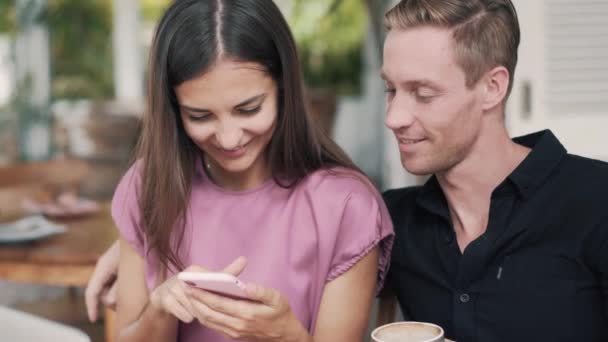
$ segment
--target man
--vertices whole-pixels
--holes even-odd
[[[397,233],[388,285],[396,293],[406,319],[437,323],[445,329],[447,337],[461,341],[608,341],[608,213],[602,200],[608,196],[608,164],[569,155],[553,134],[547,130],[511,141],[505,128],[504,107],[511,87],[517,59],[519,28],[514,8],[509,0],[403,0],[385,16],[389,30],[385,45],[383,73],[387,90],[387,125],[398,139],[403,168],[415,174],[434,174],[424,186],[387,191],[385,196]],[[102,260],[87,292],[88,305],[92,314],[103,285],[114,267],[118,252],[110,250]]]
[[[608,197],[608,164],[568,154],[554,135],[548,130],[511,140],[505,127],[505,103],[512,86],[520,35],[515,9],[509,0],[404,0],[386,14],[387,37],[385,42],[382,74],[386,84],[387,108],[386,124],[393,132],[398,142],[403,167],[415,175],[433,175],[424,186],[393,190],[384,193],[395,227],[396,237],[389,280],[390,286],[397,296],[406,319],[436,323],[445,329],[447,337],[460,341],[608,341],[608,211],[604,202]]]

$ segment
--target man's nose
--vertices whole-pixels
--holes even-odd
[[[391,102],[387,104],[385,121],[385,125],[392,130],[396,130],[402,128],[411,126],[415,120],[411,104],[407,100],[407,96],[400,95],[399,93],[396,93],[395,96]]]

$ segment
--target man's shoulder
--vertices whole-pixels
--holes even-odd
[[[585,174],[601,176],[608,176],[608,162],[603,161],[582,156],[573,154],[567,154],[566,158],[566,162],[568,167]]]
[[[400,209],[414,204],[417,196],[422,188],[421,186],[410,186],[401,188],[391,189],[384,191],[382,195],[386,205],[392,217],[397,211],[401,211]]]
[[[593,217],[605,212],[605,203],[608,198],[608,163],[602,161],[580,156],[572,154],[568,154],[563,157],[557,170],[549,177],[550,181],[546,183],[548,190],[544,193],[554,199],[546,203],[556,208],[560,206],[564,210],[578,216]]]
[[[581,189],[598,190],[604,191],[608,190],[608,163],[603,161],[572,154],[569,154],[564,158],[563,169],[566,172],[562,175],[571,180],[571,184],[576,186]]]

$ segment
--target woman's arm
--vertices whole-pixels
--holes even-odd
[[[177,341],[177,322],[175,317],[151,302],[145,280],[143,259],[125,240],[120,239],[120,261],[118,269],[117,324],[118,341]]]
[[[375,247],[349,270],[326,285],[322,296],[314,337],[314,342],[347,341],[364,341],[377,284],[379,249]]]

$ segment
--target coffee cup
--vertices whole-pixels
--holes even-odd
[[[431,323],[408,321],[404,322],[400,322],[384,325],[377,328],[371,333],[372,340],[376,342],[444,342],[444,330],[439,326]]]

